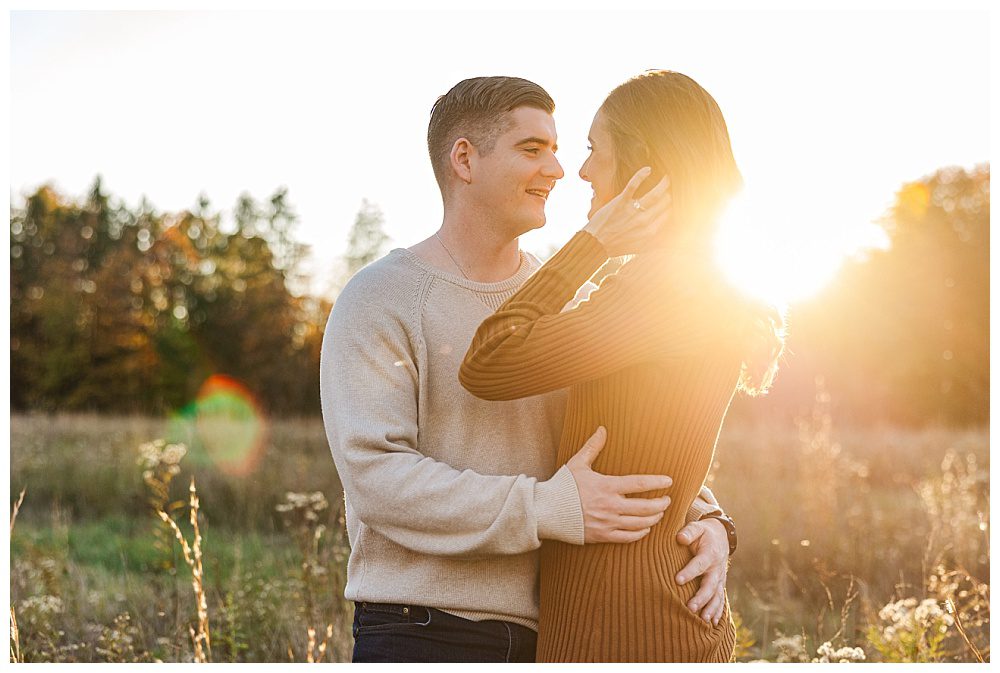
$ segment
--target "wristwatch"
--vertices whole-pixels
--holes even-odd
[[[719,520],[725,528],[727,533],[727,538],[729,546],[729,555],[733,554],[737,547],[737,536],[735,523],[731,517],[722,512],[705,515],[702,520],[713,518]]]

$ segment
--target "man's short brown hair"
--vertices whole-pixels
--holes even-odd
[[[507,113],[519,107],[533,107],[552,114],[554,110],[554,102],[549,94],[540,86],[526,79],[504,76],[471,78],[461,81],[437,99],[432,109],[427,138],[430,156],[434,173],[442,193],[446,190],[450,152],[456,140],[464,136],[483,154],[487,154],[494,149],[496,141],[508,128],[509,120]]]

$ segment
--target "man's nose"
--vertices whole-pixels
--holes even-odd
[[[553,154],[549,163],[546,167],[545,177],[551,177],[557,180],[562,178],[566,174],[557,157]]]

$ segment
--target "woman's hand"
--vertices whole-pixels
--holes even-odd
[[[657,185],[640,199],[635,199],[635,194],[643,181],[649,176],[651,169],[645,166],[634,175],[621,193],[598,210],[583,229],[598,239],[611,257],[638,253],[657,233],[667,221],[671,200],[669,192],[669,180],[665,175]]]

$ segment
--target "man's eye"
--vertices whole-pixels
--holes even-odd
[[[539,153],[539,149],[537,148],[525,148],[525,151],[531,154],[537,154]]]

